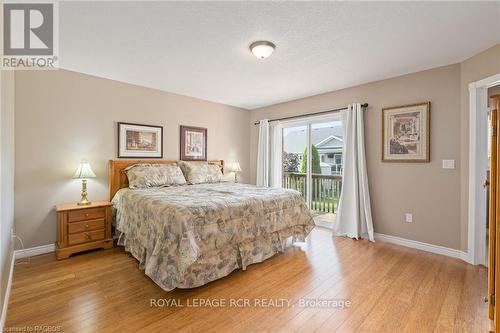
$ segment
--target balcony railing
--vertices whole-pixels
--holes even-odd
[[[342,175],[338,174],[332,175],[312,174],[312,183],[311,190],[312,194],[311,209],[316,212],[325,213],[336,213],[342,187]],[[294,189],[302,193],[303,197],[306,198],[306,174],[293,172],[283,172],[283,187]]]

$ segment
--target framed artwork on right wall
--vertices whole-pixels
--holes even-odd
[[[382,162],[430,162],[430,101],[416,104],[385,108],[382,109]]]

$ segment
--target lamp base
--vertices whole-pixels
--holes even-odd
[[[82,206],[91,205],[92,203],[92,202],[88,200],[85,197],[85,199],[80,201],[80,202],[77,203],[78,206]]]
[[[76,205],[83,206],[91,205],[91,200],[90,202],[87,198],[87,189],[86,184],[87,186],[87,182],[84,178],[82,181],[82,182],[81,200]]]

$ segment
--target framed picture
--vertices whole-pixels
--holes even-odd
[[[198,160],[207,161],[207,128],[202,128],[196,127],[184,126],[180,125],[180,159],[187,161],[194,161]]]
[[[424,103],[402,106],[386,108],[382,110],[382,127],[383,132],[382,141],[382,162],[430,162],[430,102],[424,102]]]
[[[118,158],[163,158],[163,126],[156,126],[130,123],[118,122]]]

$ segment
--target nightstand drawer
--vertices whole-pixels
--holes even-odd
[[[96,230],[103,229],[105,228],[105,223],[104,219],[96,219],[98,220],[93,220],[77,222],[69,223],[68,226],[68,233],[70,234]]]
[[[71,211],[68,212],[68,222],[73,222],[85,220],[91,220],[95,219],[104,218],[105,216],[105,208],[103,207],[99,207],[97,208],[93,208],[83,209]]]
[[[68,235],[68,244],[71,245],[79,244],[89,242],[96,241],[104,239],[105,231],[105,230],[101,229],[103,230],[99,230],[73,234]]]

